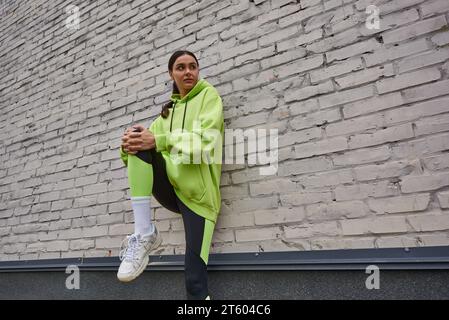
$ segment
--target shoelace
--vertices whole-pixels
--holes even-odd
[[[140,244],[140,242],[137,236],[138,235],[133,234],[123,240],[120,247],[120,251],[119,256],[120,260],[133,261],[134,259],[135,253],[139,250],[137,250]]]

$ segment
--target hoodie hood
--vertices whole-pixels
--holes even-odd
[[[207,81],[203,79],[199,79],[194,87],[188,92],[186,96],[184,96],[181,100],[181,95],[179,94],[172,94],[170,100],[174,102],[174,103],[179,102],[184,102],[191,99],[191,98],[195,96],[205,88],[211,86]]]
[[[207,87],[212,87],[207,81],[203,79],[199,79],[193,88],[181,99],[181,95],[179,94],[172,94],[171,98],[170,98],[173,103],[172,111],[171,113],[170,128],[170,132],[172,132],[172,128],[174,115],[175,111],[175,107],[177,103],[181,103],[181,104],[185,102],[185,106],[184,108],[183,115],[182,130],[184,130],[184,120],[186,116],[187,108],[188,101],[194,97]]]

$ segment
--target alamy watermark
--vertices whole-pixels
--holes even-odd
[[[66,278],[65,285],[68,290],[76,290],[80,289],[80,272],[78,266],[74,265],[68,265],[66,268],[65,273],[70,275]]]
[[[69,16],[66,18],[65,23],[67,29],[74,30],[79,30],[80,26],[80,18],[79,7],[74,5],[70,5],[66,7],[66,12]]]
[[[370,274],[367,278],[365,282],[365,285],[368,290],[376,289],[376,290],[380,289],[380,271],[378,266],[374,265],[370,265],[366,267],[365,273]]]
[[[378,7],[374,5],[368,5],[366,9],[365,13],[369,16],[366,18],[365,25],[367,29],[371,30],[376,29],[374,30],[379,30],[380,28],[380,16],[379,18],[380,11]]]
[[[220,131],[212,128],[202,130],[200,121],[194,121],[192,131],[190,132],[184,132],[180,129],[176,129],[167,136],[169,143],[172,147],[169,151],[172,161],[176,164],[198,164],[202,163],[213,164],[245,164],[245,146],[248,164],[253,165],[269,165],[264,167],[259,168],[261,175],[275,175],[278,169],[278,129],[224,129],[224,142],[225,156],[223,160],[221,145],[223,144],[223,137]],[[245,137],[248,143],[245,145]]]

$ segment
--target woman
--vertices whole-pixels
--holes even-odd
[[[168,67],[170,76],[173,81],[173,90],[170,102],[163,106],[160,116],[153,122],[148,130],[141,125],[135,125],[125,131],[120,152],[121,157],[128,169],[128,177],[134,218],[135,233],[127,238],[127,247],[121,253],[122,262],[117,275],[120,281],[131,281],[141,274],[147,265],[149,252],[157,248],[161,242],[160,235],[151,220],[150,194],[154,196],[163,207],[182,215],[185,231],[186,246],[185,255],[185,280],[188,299],[209,299],[207,280],[207,265],[212,236],[221,203],[220,189],[222,140],[224,127],[222,100],[215,88],[203,79],[199,79],[198,61],[194,54],[188,51],[176,51],[169,60]],[[212,162],[210,156],[220,161]]]

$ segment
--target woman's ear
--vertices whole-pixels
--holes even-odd
[[[174,79],[172,71],[169,71],[169,73],[171,80],[175,81],[174,80]]]

